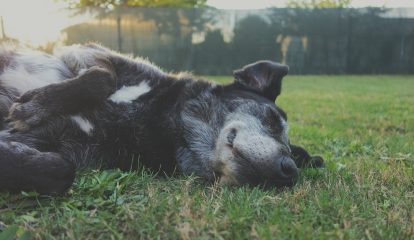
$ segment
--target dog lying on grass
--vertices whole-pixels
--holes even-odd
[[[143,166],[157,172],[168,174],[178,172],[187,175],[193,174],[211,182],[217,181],[221,184],[239,185],[244,184],[281,187],[292,186],[298,177],[298,168],[308,166],[319,167],[323,165],[323,158],[310,156],[303,148],[290,144],[288,137],[287,115],[274,103],[281,91],[282,78],[288,73],[288,66],[268,61],[259,61],[234,72],[234,82],[227,85],[217,85],[182,74],[175,75],[163,72],[155,66],[141,59],[134,59],[121,55],[95,44],[62,47],[52,55],[11,46],[1,46],[0,51],[0,113],[4,120],[4,128],[0,133],[0,191],[36,191],[44,194],[61,193],[70,187],[74,179],[76,169],[84,167],[118,168],[128,170]]]

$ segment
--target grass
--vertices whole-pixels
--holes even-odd
[[[31,238],[58,239],[62,238],[83,239],[118,239],[122,238],[137,239],[286,239],[414,239],[414,76],[292,76],[286,78],[282,95],[278,100],[278,104],[287,111],[289,117],[291,142],[305,146],[312,153],[321,155],[326,159],[327,167],[321,170],[310,169],[302,171],[299,183],[293,189],[264,191],[256,188],[206,186],[193,177],[167,178],[155,177],[147,172],[93,171],[80,173],[70,191],[64,196],[56,197],[38,196],[33,193],[23,193],[16,195],[0,194],[0,239],[14,238],[27,239]],[[216,81],[223,82],[226,78],[215,77]]]

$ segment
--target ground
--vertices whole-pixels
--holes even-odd
[[[288,114],[290,126],[290,137],[292,142],[305,146],[310,152],[320,154],[326,159],[327,168],[318,170],[304,170],[297,185],[291,189],[266,191],[249,187],[228,187],[206,186],[193,177],[159,178],[145,171],[123,173],[119,171],[86,171],[79,174],[74,185],[66,195],[58,197],[37,196],[33,193],[23,193],[16,195],[0,194],[0,240],[18,236],[22,239],[34,238],[115,239],[123,238],[200,239],[338,239],[414,239],[414,76],[289,76],[284,81],[283,92],[277,102]],[[214,80],[224,82],[228,78],[210,77]]]

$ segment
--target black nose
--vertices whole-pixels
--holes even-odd
[[[262,180],[265,180],[263,186],[266,188],[279,187],[281,188],[294,186],[298,177],[298,169],[294,161],[290,157],[286,156],[281,156],[276,161],[276,165],[274,162],[271,168],[269,165],[265,170],[267,178]]]
[[[287,157],[283,157],[280,164],[281,164],[281,169],[284,175],[289,176],[294,176],[296,175],[298,171],[297,167],[295,163],[291,158]]]

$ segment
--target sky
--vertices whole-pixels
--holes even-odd
[[[57,40],[61,37],[60,30],[68,26],[84,21],[85,18],[76,17],[76,18],[70,16],[67,11],[62,10],[65,6],[62,1],[50,0],[0,0],[0,14],[3,18],[6,35],[10,37],[16,38],[26,43],[34,45],[43,45],[49,42]],[[211,6],[223,9],[259,9],[269,7],[283,7],[286,0],[208,0],[207,3]],[[352,7],[382,6],[391,7],[414,7],[414,0],[353,0]]]
[[[0,0],[0,15],[3,19],[6,35],[10,37],[16,38],[30,44],[36,45],[40,45],[59,39],[60,35],[60,30],[66,27],[81,21],[83,20],[79,18],[75,19],[71,18],[67,12],[62,10],[65,6],[62,1],[60,2],[52,0]]]

